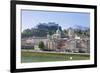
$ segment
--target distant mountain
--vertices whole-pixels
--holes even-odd
[[[76,25],[72,28],[75,29],[79,29],[84,30],[91,29],[89,27],[85,27],[77,25]]]

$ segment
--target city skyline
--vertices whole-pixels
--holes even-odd
[[[22,26],[22,31],[26,29],[28,29],[36,27],[39,23],[43,23],[54,22],[58,24],[63,28],[61,29],[65,29],[69,27],[81,26],[84,27],[90,27],[90,14],[89,13],[85,13],[73,12],[61,12],[57,11],[59,12],[51,11],[41,11],[37,10],[39,11],[35,10],[21,10],[21,18],[22,22],[21,20]]]

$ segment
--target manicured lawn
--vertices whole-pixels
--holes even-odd
[[[56,61],[62,61],[75,60],[89,60],[90,59],[90,55],[82,54],[71,54],[57,53],[48,53],[34,52],[28,52],[22,51],[21,54],[21,62],[23,63],[36,62],[43,62]],[[72,59],[71,60],[71,58],[72,58]]]

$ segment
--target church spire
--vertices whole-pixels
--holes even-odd
[[[56,31],[56,36],[57,38],[61,38],[61,30],[59,28],[60,28],[58,24],[58,28]]]
[[[47,34],[47,38],[50,39],[50,35],[48,31]]]
[[[59,28],[59,24],[58,27],[56,31],[56,34],[61,34],[61,32]]]

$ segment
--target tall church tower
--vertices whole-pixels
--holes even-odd
[[[61,32],[58,25],[58,29],[56,31],[56,36],[57,38],[61,38]]]
[[[75,34],[74,35],[74,30],[70,27],[68,30],[68,35],[70,38],[74,38]]]
[[[48,31],[47,35],[47,39],[49,39],[50,41],[50,37],[51,37]]]

